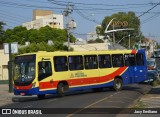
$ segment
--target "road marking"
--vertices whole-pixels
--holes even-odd
[[[56,99],[52,99],[54,100],[50,100],[47,102],[52,102],[58,100]]]
[[[94,105],[107,99],[114,96],[115,95],[119,93],[120,92],[118,92],[114,93],[115,94],[108,96],[110,97],[106,97],[95,102],[87,106],[82,109],[78,110],[73,113],[66,116],[66,117],[70,117],[81,111],[85,110],[85,109],[90,107]]]
[[[131,100],[136,100],[134,98],[122,97],[112,97],[115,98],[123,98]]]
[[[118,103],[126,103],[122,101],[108,101],[106,102],[110,102],[115,103],[113,102]]]

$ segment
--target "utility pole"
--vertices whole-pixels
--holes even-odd
[[[64,15],[66,18],[66,27],[67,33],[68,47],[68,52],[70,48],[70,33],[69,20],[69,15],[73,10],[69,8],[70,6],[68,0],[66,0],[66,4],[67,2],[66,6],[66,10],[62,12],[64,13]]]
[[[129,50],[130,48],[130,32],[128,36],[129,36]]]
[[[12,60],[11,47],[11,43],[9,43],[9,63],[8,61],[9,73],[8,71],[9,75],[9,92],[12,93],[13,91],[12,78]]]

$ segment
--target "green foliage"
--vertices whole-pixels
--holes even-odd
[[[67,35],[66,30],[59,29],[55,29],[48,26],[43,27],[38,30],[35,29],[27,30],[25,27],[19,26],[15,27],[14,29],[10,29],[6,30],[4,34],[4,38],[3,43],[6,42],[6,43],[11,42],[18,42],[18,44],[23,45],[24,45],[26,41],[30,42],[31,43],[48,42],[48,40],[53,40],[51,41],[55,42],[57,41],[62,43],[66,41],[67,41]],[[74,38],[72,34],[70,37],[71,37],[71,42],[74,42],[75,40],[75,36]]]
[[[19,48],[19,54],[28,53],[42,51],[46,51],[51,52],[61,50],[67,50],[67,46],[63,45],[63,43],[59,42],[55,42],[54,45],[48,45],[48,44],[44,42],[39,42],[41,43],[32,43],[28,46],[23,47]]]
[[[136,16],[134,12],[130,12],[126,13],[122,12],[119,12],[110,16],[106,16],[102,22],[100,31],[103,36],[104,34],[104,32],[107,26],[112,19],[115,18],[112,23],[108,30],[113,30],[113,23],[120,22],[121,22],[121,23],[125,21],[126,22],[129,24],[124,26],[126,27],[123,26],[122,28],[122,25],[116,26],[114,26],[114,29],[132,28],[135,30],[133,31],[120,31],[115,33],[115,39],[117,43],[120,40],[124,37],[129,35],[130,33],[131,37],[130,35],[131,39],[131,48],[135,43],[135,42],[139,41],[139,38],[134,38],[141,33],[140,30],[140,19]],[[126,47],[128,47],[128,39],[130,37],[127,37],[127,38],[123,39],[120,44]],[[112,35],[110,32],[110,36],[112,37]]]
[[[160,44],[158,44],[157,47],[157,49],[160,49]]]
[[[63,45],[63,43],[67,41],[67,35],[66,30],[59,29],[55,29],[48,26],[43,27],[38,30],[34,29],[28,30],[24,27],[20,26],[18,26],[13,29],[7,29],[4,34],[3,43],[16,42],[21,45],[21,48],[19,48],[19,54],[26,53],[41,51],[46,51],[50,52],[60,50],[67,50],[67,46]],[[73,42],[76,40],[74,36],[72,35],[70,35],[70,39],[72,43]],[[48,40],[52,40],[54,44],[55,45],[49,45],[47,44]],[[29,46],[23,46],[27,41],[31,43]],[[71,48],[70,50],[72,50]]]
[[[6,24],[0,21],[0,45],[3,41],[4,29],[4,27],[2,27]]]
[[[156,79],[152,82],[151,81],[151,85],[155,87],[155,86],[159,86],[160,84],[160,80],[158,78]]]
[[[101,39],[96,39],[95,42],[98,43],[103,43],[105,42]]]

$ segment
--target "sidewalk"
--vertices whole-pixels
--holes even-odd
[[[160,108],[160,86],[156,86],[158,87],[153,87],[147,94],[142,97],[141,96],[140,103],[141,101],[144,106],[144,108]]]
[[[13,93],[9,93],[9,88],[8,84],[0,84],[0,107],[4,105],[6,105],[12,103],[12,97],[14,97],[14,94]]]

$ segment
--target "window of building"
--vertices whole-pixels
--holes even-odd
[[[52,75],[52,71],[51,62],[49,61],[42,61],[38,63],[38,79],[39,81]]]
[[[98,58],[99,64],[99,68],[110,68],[111,66],[111,60],[110,55],[99,55]]]
[[[143,66],[144,64],[143,54],[138,54],[140,53],[136,54],[136,59],[138,67],[139,66]]]
[[[68,57],[69,65],[69,69],[72,70],[83,70],[84,69],[83,64],[83,60],[82,56],[70,56]]]
[[[2,65],[3,70],[4,69],[8,69],[8,65]]]
[[[85,63],[85,69],[97,69],[98,68],[97,57],[96,55],[86,55],[85,57],[84,55]]]
[[[125,54],[124,57],[125,62],[125,66],[132,66],[136,65],[135,56],[135,54]]]
[[[54,59],[54,67],[56,72],[68,71],[66,70],[68,70],[67,57],[65,56],[55,56]]]
[[[53,17],[53,19],[58,19],[55,17]]]
[[[123,67],[124,66],[123,55],[124,54],[113,54],[112,57],[112,63],[113,67]]]

